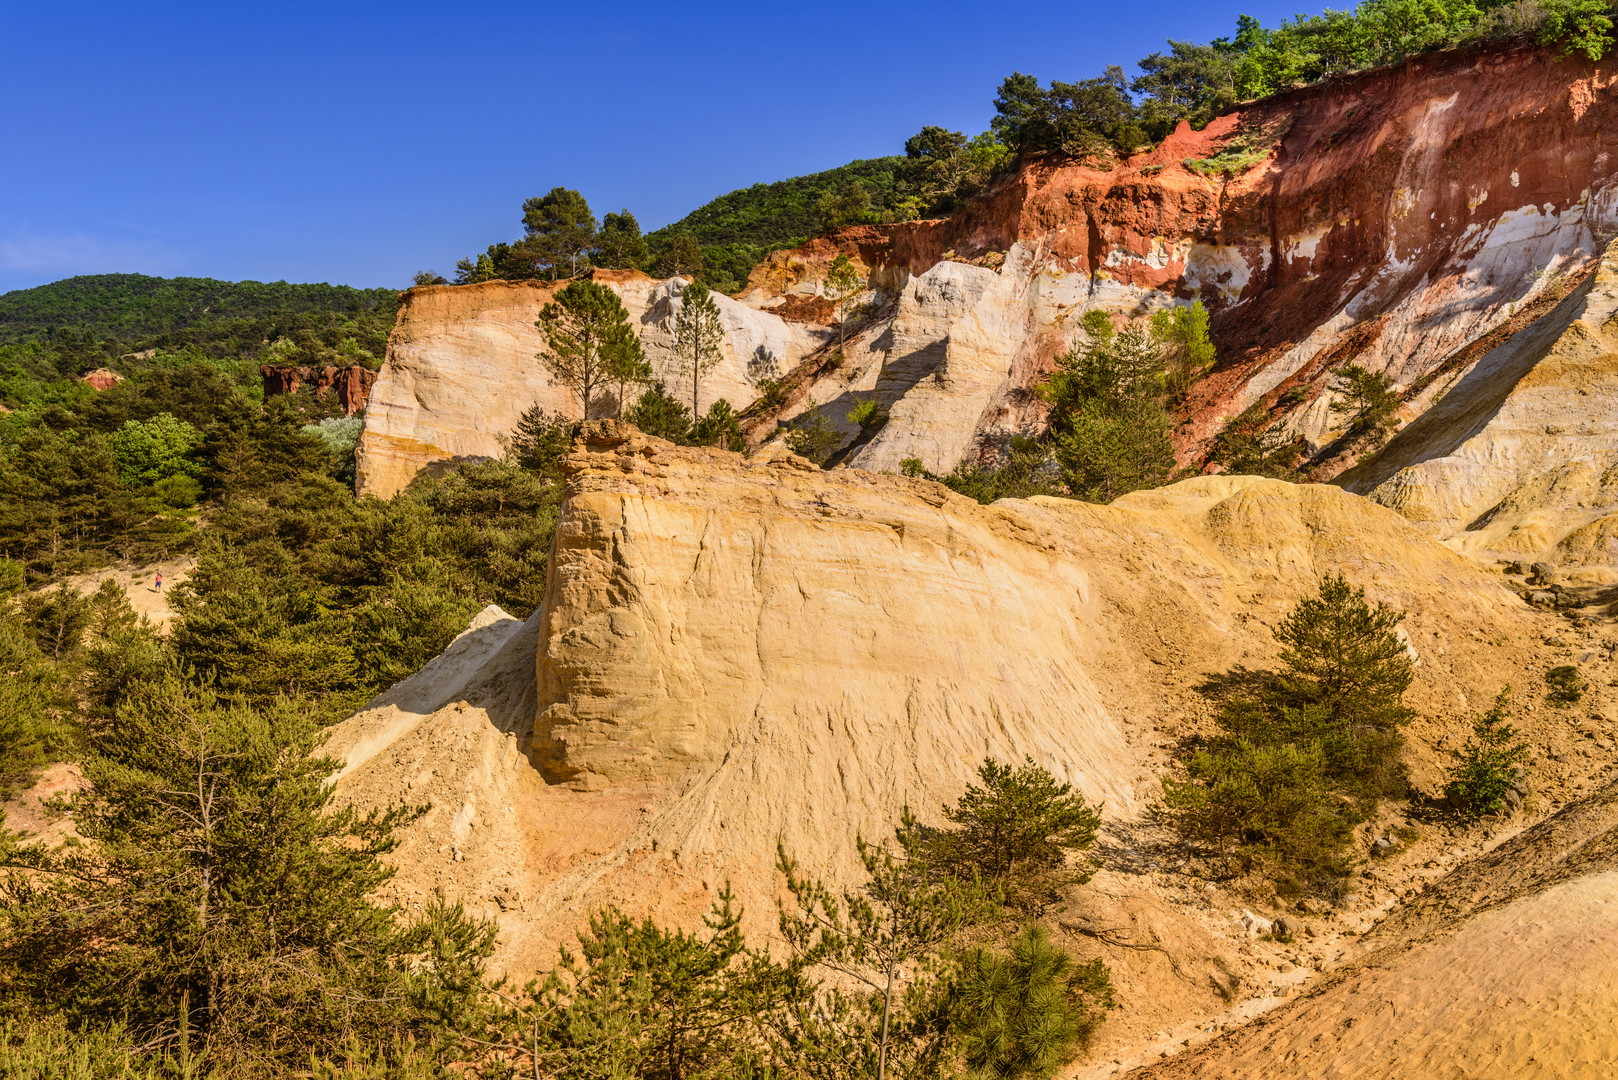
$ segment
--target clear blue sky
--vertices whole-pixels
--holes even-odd
[[[1203,40],[1231,32],[1239,10],[1271,23],[1293,12],[1274,3],[964,3],[530,3],[95,3],[0,0],[0,78],[7,159],[0,169],[0,292],[83,273],[115,272],[403,286],[418,268],[450,273],[457,258],[517,235],[520,201],[558,185],[579,188],[597,213],[628,206],[648,231],[733,188],[798,175],[901,149],[906,137],[930,122],[974,133],[986,127],[998,81],[1015,69],[1050,78],[1077,79],[1157,50],[1166,36]]]

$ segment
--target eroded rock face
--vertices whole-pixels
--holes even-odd
[[[312,393],[323,399],[327,393],[334,392],[346,416],[351,416],[364,408],[378,374],[375,370],[357,365],[340,368],[332,364],[317,368],[312,366],[261,365],[265,397],[283,394],[295,394],[304,384],[311,384]]]
[[[1618,580],[1618,404],[1618,333],[1611,321],[1618,308],[1618,246],[1609,247],[1595,273],[1550,312],[1454,374],[1451,387],[1432,407],[1398,434],[1373,460],[1341,477],[1343,483],[1392,508],[1457,549],[1487,560],[1544,562],[1569,570],[1593,570]]]
[[[1618,230],[1617,56],[1596,64],[1549,49],[1485,48],[1435,54],[1256,102],[1196,132],[1184,127],[1153,150],[1112,168],[1036,160],[947,219],[850,228],[766,259],[736,302],[721,299],[731,339],[711,391],[739,407],[755,399],[758,378],[796,368],[781,404],[745,425],[754,443],[777,437],[778,422],[819,406],[851,445],[861,433],[844,419],[855,399],[875,397],[889,419],[842,458],[861,469],[892,469],[909,456],[943,472],[970,455],[994,457],[1011,435],[1037,433],[1045,419],[1035,388],[1076,336],[1083,312],[1097,308],[1129,316],[1199,298],[1212,310],[1221,364],[1192,390],[1176,440],[1185,463],[1200,461],[1227,419],[1261,398],[1318,448],[1333,440],[1343,417],[1331,411],[1331,372],[1352,360],[1413,389],[1405,418],[1417,416],[1436,396],[1429,383],[1455,357],[1596,256],[1599,236]],[[491,455],[523,409],[536,401],[569,411],[533,357],[539,345],[532,323],[548,286],[493,283],[414,290],[407,295],[361,446],[361,489],[391,494],[430,458]],[[855,324],[843,362],[831,363],[824,273],[839,252],[852,255],[870,282],[871,314]],[[663,360],[676,284],[609,274],[642,328],[655,367],[673,383],[677,372]]]
[[[875,394],[893,418],[853,464],[886,469],[904,455],[947,469],[966,451],[991,451],[1010,434],[1037,431],[1043,410],[1031,390],[1076,335],[1081,314],[1093,307],[1129,315],[1196,298],[1212,309],[1221,365],[1193,389],[1177,442],[1186,460],[1197,460],[1229,417],[1261,398],[1317,447],[1331,440],[1343,419],[1330,410],[1330,371],[1352,361],[1389,374],[1402,389],[1423,385],[1449,358],[1509,319],[1517,308],[1589,262],[1618,223],[1618,108],[1609,87],[1618,73],[1618,58],[1593,64],[1544,50],[1498,48],[1442,53],[1256,102],[1195,132],[1183,127],[1153,151],[1107,171],[1071,163],[1032,162],[996,191],[945,220],[852,229],[772,257],[755,271],[746,301],[760,305],[813,292],[839,250],[856,255],[884,295],[897,298],[833,376],[820,375],[794,408],[841,402],[844,392]],[[946,285],[925,279],[960,261],[1003,280],[976,288],[965,327],[959,303],[919,303]],[[920,358],[928,369],[969,371],[955,393],[946,377],[911,380]],[[1406,416],[1428,407],[1433,396],[1416,394]],[[977,327],[992,328],[991,349],[973,338]]]
[[[551,375],[537,355],[546,345],[534,320],[563,283],[494,281],[475,285],[417,287],[404,295],[385,361],[370,398],[357,456],[358,492],[390,498],[433,461],[498,457],[503,451],[501,437],[512,432],[524,411],[533,406],[572,417],[581,416],[578,398]],[[725,332],[721,361],[700,379],[698,405],[703,412],[721,397],[740,410],[758,397],[757,383],[785,372],[826,340],[824,331],[756,310],[716,293]],[[684,279],[657,281],[635,272],[596,271],[592,276],[619,294],[641,339],[654,374],[675,395],[690,401],[689,373],[673,356],[673,335]],[[595,413],[616,408],[616,400],[598,404]]]
[[[506,957],[533,965],[591,909],[604,903],[690,925],[729,880],[758,934],[772,927],[777,838],[816,872],[842,882],[856,879],[855,835],[883,836],[907,803],[931,823],[941,803],[957,798],[983,758],[1036,759],[1121,820],[1133,820],[1156,796],[1156,741],[1178,711],[1190,712],[1196,673],[1263,664],[1277,649],[1268,627],[1325,573],[1338,570],[1411,615],[1404,626],[1423,662],[1412,702],[1436,717],[1497,690],[1499,653],[1477,658],[1434,642],[1518,639],[1539,619],[1493,579],[1389,510],[1332,487],[1210,476],[1102,506],[1045,498],[983,506],[930,482],[855,470],[822,471],[797,458],[676,447],[605,420],[587,425],[564,462],[569,476],[542,610],[525,623],[490,616],[434,666],[337,729],[328,750],[350,762],[339,791],[368,806],[407,796],[434,809],[406,831],[396,895],[407,902],[441,884],[500,921]],[[1412,776],[1431,788],[1443,764],[1413,738]],[[515,891],[520,906],[483,906]]]

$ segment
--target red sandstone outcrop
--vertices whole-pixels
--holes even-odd
[[[357,365],[345,367],[327,365],[322,367],[262,365],[260,370],[264,380],[265,397],[297,393],[304,384],[312,384],[315,397],[324,398],[328,392],[335,391],[346,415],[351,415],[365,408],[372,388],[377,379],[378,371]]]
[[[108,389],[125,380],[118,372],[107,368],[97,368],[81,376],[80,381],[84,382],[99,391]]]

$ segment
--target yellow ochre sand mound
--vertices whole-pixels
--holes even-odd
[[[1618,1072],[1618,785],[1614,783],[1457,869],[1368,934],[1357,957],[1324,978],[1306,995],[1199,1049],[1130,1075],[1152,1080],[1198,1077],[1247,1078],[1307,1077],[1328,1080],[1383,1080],[1390,1077],[1476,1078],[1608,1078]]]
[[[1099,506],[1048,498],[981,506],[934,483],[851,470],[824,472],[799,459],[676,447],[611,422],[595,422],[574,443],[543,609],[524,624],[491,609],[438,661],[335,730],[329,750],[348,761],[338,791],[361,804],[431,801],[434,809],[406,833],[392,896],[413,907],[439,890],[500,921],[503,963],[531,969],[595,907],[607,903],[689,925],[730,880],[756,933],[770,933],[778,884],[772,865],[778,837],[814,872],[849,881],[855,835],[882,836],[908,801],[927,821],[958,795],[983,757],[1034,758],[1104,805],[1111,821],[1133,821],[1154,798],[1166,741],[1196,716],[1198,674],[1273,662],[1272,626],[1326,573],[1339,571],[1410,614],[1405,627],[1423,666],[1415,695],[1433,731],[1457,729],[1474,703],[1493,698],[1521,643],[1545,620],[1485,574],[1393,513],[1338,489],[1248,478],[1206,477]],[[1431,784],[1437,767],[1417,742],[1415,774]]]

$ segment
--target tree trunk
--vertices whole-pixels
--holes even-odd
[[[886,981],[879,1047],[878,1080],[885,1080],[886,1061],[889,1038],[889,1028],[894,977],[894,962],[890,957],[886,971]]]

